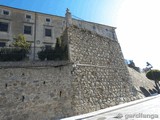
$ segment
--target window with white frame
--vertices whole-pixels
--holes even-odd
[[[10,12],[7,10],[3,10],[3,15],[10,15]]]
[[[3,32],[8,32],[9,28],[9,23],[5,22],[0,22],[0,31]]]
[[[26,25],[24,25],[24,34],[26,34],[31,35],[32,33],[32,26]]]
[[[45,28],[45,36],[47,37],[51,37],[52,35],[52,29],[50,28]]]
[[[51,19],[50,18],[46,18],[46,22],[49,22],[47,23],[51,22]]]
[[[31,19],[32,18],[31,15],[27,14],[25,16],[26,19]]]

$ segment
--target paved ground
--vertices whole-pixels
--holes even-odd
[[[119,105],[114,107],[108,108],[98,111],[91,113],[90,113],[83,115],[73,117],[65,119],[62,120],[160,120],[160,95],[158,95],[156,96],[148,97],[144,99],[135,101],[128,103]]]

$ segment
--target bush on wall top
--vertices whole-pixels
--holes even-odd
[[[38,56],[41,61],[42,59],[42,61],[46,59],[49,60],[67,60],[68,59],[67,44],[65,47],[62,43],[62,42],[61,38],[57,38],[56,40],[56,44],[54,49],[52,48],[48,48],[42,49],[42,50],[38,52]]]

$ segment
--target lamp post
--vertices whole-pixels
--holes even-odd
[[[36,48],[35,50],[36,44],[36,25],[37,13],[35,11],[35,22],[34,26],[35,24],[34,29],[34,50],[33,57],[33,61],[35,61],[35,56]]]

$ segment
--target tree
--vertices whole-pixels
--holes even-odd
[[[14,37],[15,43],[14,41],[13,46],[22,48],[23,49],[28,50],[30,48],[31,44],[27,42],[24,36],[25,35],[20,34],[16,37]]]
[[[159,84],[160,78],[160,71],[158,70],[150,70],[150,71],[146,73],[146,77],[151,80],[154,80],[155,82],[156,87],[158,91],[158,94],[160,94]]]
[[[143,68],[143,71],[146,72],[150,71],[152,67],[153,69],[153,66],[148,62],[146,62],[146,68]]]
[[[64,45],[62,41],[62,37],[58,38],[56,38],[56,43],[54,51],[54,54],[55,60],[67,60],[68,58],[68,52],[67,45]]]
[[[54,51],[54,57],[58,60],[62,60],[63,52],[62,43],[61,38],[56,38],[56,43]]]
[[[62,37],[58,38],[56,38],[56,44],[54,50],[51,46],[51,48],[47,48],[43,49],[42,50],[38,52],[38,56],[41,61],[42,59],[42,61],[46,59],[49,60],[56,60],[54,61],[59,60],[68,60],[68,49],[67,45],[64,45],[62,41]]]
[[[14,47],[17,47],[13,49],[16,49],[21,52],[17,53],[17,57],[18,56],[22,59],[26,58],[27,54],[29,51],[31,44],[32,43],[27,42],[24,36],[25,35],[19,34],[18,36],[13,38],[15,40],[13,44]]]
[[[135,66],[135,62],[134,64],[133,60],[129,60],[128,66],[131,68],[132,68],[138,72],[140,72],[140,68]]]
[[[134,60],[129,60],[129,62],[128,66],[134,68],[132,67],[136,67],[134,62],[132,61]]]

